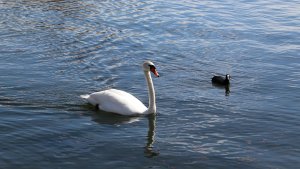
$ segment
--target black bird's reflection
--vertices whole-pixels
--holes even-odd
[[[213,84],[212,83],[213,86],[218,88],[226,90],[225,91],[225,96],[229,96],[230,92],[230,84],[222,86],[221,85]]]
[[[228,96],[229,96],[230,90],[230,84],[229,84],[224,87],[225,89],[225,95]]]
[[[154,150],[153,148],[155,147],[153,145],[155,141],[155,135],[156,119],[156,114],[151,114],[149,115],[148,116],[148,129],[147,140],[147,144],[146,144],[144,152],[146,157],[147,157],[151,158],[159,155],[159,152]]]

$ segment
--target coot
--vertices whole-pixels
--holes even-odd
[[[230,75],[228,74],[226,74],[225,78],[221,76],[214,76],[212,79],[212,83],[216,85],[220,85],[225,86],[230,84],[229,78],[230,80]]]

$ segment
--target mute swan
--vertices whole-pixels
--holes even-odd
[[[93,93],[89,95],[80,95],[82,96],[80,97],[85,99],[91,104],[98,107],[101,110],[108,112],[116,113],[117,114],[130,116],[134,115],[147,114],[156,113],[155,91],[150,73],[150,70],[156,77],[160,77],[154,65],[151,61],[145,61],[142,66],[147,83],[148,88],[149,100],[149,107],[147,108],[142,102],[132,95],[131,94],[121,90],[114,89],[110,89],[98,92]]]
[[[225,85],[225,86],[230,84],[229,78],[230,80],[230,75],[228,74],[226,74],[225,78],[221,76],[214,76],[212,79],[212,83],[218,85]]]

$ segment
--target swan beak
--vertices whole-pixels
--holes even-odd
[[[155,67],[151,67],[150,70],[156,77],[160,77],[159,76],[158,72],[157,72]]]

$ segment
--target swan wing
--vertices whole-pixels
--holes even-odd
[[[139,100],[135,97],[129,93],[120,90],[114,89],[108,89],[110,90],[106,90],[98,92],[93,93],[89,95],[85,95],[81,96],[82,98],[87,99],[88,102],[94,105],[98,105],[99,109],[109,112],[111,112],[123,115],[133,115],[142,114],[146,112],[147,111],[147,107]]]

